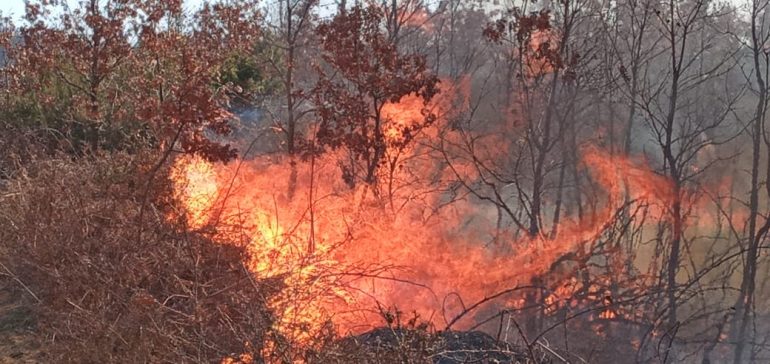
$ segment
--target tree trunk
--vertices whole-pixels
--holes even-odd
[[[734,362],[738,364],[742,363],[747,331],[752,316],[759,245],[767,228],[764,225],[760,232],[756,232],[757,219],[759,215],[759,167],[764,120],[767,103],[767,90],[760,62],[760,50],[761,46],[757,30],[756,20],[759,15],[759,0],[754,0],[752,4],[752,44],[754,71],[759,92],[752,128],[752,162],[748,225],[749,232],[748,244],[739,296],[735,306],[736,310],[733,327],[737,329],[733,336],[736,343],[734,355]],[[770,173],[770,166],[767,171]]]

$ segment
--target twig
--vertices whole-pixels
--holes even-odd
[[[0,263],[0,266],[5,270],[4,274],[10,277],[22,286],[38,303],[42,303],[42,300],[23,282],[12,272],[2,263]]]
[[[466,308],[453,319],[448,323],[444,330],[448,331],[453,325],[463,317],[469,313],[483,304],[499,297],[519,290],[526,289],[537,289],[542,287],[532,286],[517,286],[499,292],[490,296],[485,297],[479,301],[470,306]]]
[[[515,318],[510,318],[514,324],[526,347],[529,355],[533,362],[537,363],[538,362],[536,358],[532,349],[532,345],[528,340],[525,334]]]
[[[541,347],[560,360],[565,363],[569,363],[569,361],[564,358],[557,353],[548,346],[539,341],[537,341],[536,344],[537,344]]]
[[[158,172],[168,159],[174,150],[173,146],[176,144],[184,128],[184,124],[181,124],[177,130],[173,138],[166,151],[165,151],[160,159],[150,171],[144,190],[142,198],[142,203],[138,214],[137,223],[137,234],[136,241],[139,246],[142,242],[143,224],[143,219],[147,203],[148,203],[148,196],[154,180]]]

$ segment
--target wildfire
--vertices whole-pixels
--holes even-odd
[[[214,232],[212,238],[221,244],[242,244],[248,248],[247,266],[258,278],[279,280],[285,288],[269,303],[277,315],[276,330],[288,340],[301,345],[312,345],[312,339],[331,323],[339,334],[358,333],[381,325],[384,309],[411,312],[441,328],[471,303],[507,289],[529,284],[532,278],[548,273],[558,259],[597,239],[606,228],[623,202],[624,184],[632,192],[630,197],[663,207],[671,197],[671,185],[666,179],[651,172],[644,164],[626,158],[612,157],[593,146],[583,150],[583,160],[608,195],[606,206],[591,216],[578,220],[564,219],[554,236],[541,235],[508,240],[503,249],[489,249],[483,236],[494,229],[492,221],[484,223],[482,218],[469,225],[468,217],[483,216],[482,206],[469,202],[457,202],[435,214],[443,198],[430,183],[421,185],[407,175],[440,172],[440,168],[416,157],[421,151],[410,149],[412,168],[399,169],[393,179],[399,184],[390,198],[398,201],[398,210],[388,212],[382,205],[360,204],[361,187],[351,190],[342,177],[337,162],[341,156],[330,152],[314,160],[297,164],[296,191],[292,196],[287,187],[291,172],[284,164],[265,158],[214,165],[196,158],[179,158],[172,174],[176,199],[185,207],[188,224],[193,228]],[[386,105],[382,112],[394,128],[385,133],[393,139],[416,118],[423,116],[426,105],[405,97],[400,103]],[[556,307],[583,284],[573,280],[545,300],[547,305]],[[499,304],[515,305],[522,302],[520,296],[508,296]],[[608,305],[599,317],[611,319],[618,313]],[[602,303],[603,291],[597,286],[591,299]],[[457,328],[472,324],[472,319],[458,322]],[[503,236],[516,236],[511,230]]]
[[[382,109],[383,118],[391,122],[386,127],[384,133],[389,143],[397,143],[403,137],[404,131],[412,128],[423,120],[427,111],[428,111],[423,104],[422,98],[415,95],[409,95],[401,99],[400,103],[389,103],[384,105]]]
[[[675,189],[672,182],[667,178],[652,171],[645,161],[635,161],[629,157],[615,155],[611,156],[594,146],[583,147],[583,161],[593,172],[594,178],[606,189],[612,202],[617,204],[625,195],[631,200],[649,204],[649,213],[660,219],[668,219],[669,215],[667,209],[674,200]]]
[[[514,286],[548,270],[555,259],[573,250],[580,244],[596,238],[610,217],[611,207],[590,221],[566,221],[555,237],[511,242],[514,253],[496,257],[474,239],[475,231],[460,232],[455,228],[462,212],[426,226],[412,217],[423,215],[412,210],[392,220],[377,216],[378,212],[353,208],[354,192],[345,193],[330,161],[322,162],[317,194],[325,198],[314,202],[314,220],[310,220],[305,197],[287,201],[278,185],[289,177],[281,166],[252,162],[240,167],[240,173],[235,175],[238,162],[224,166],[215,166],[198,159],[180,159],[177,163],[175,177],[177,191],[188,212],[189,225],[199,227],[210,220],[214,212],[221,215],[215,238],[223,243],[246,240],[251,256],[248,265],[260,277],[283,276],[290,296],[304,290],[310,303],[326,296],[328,303],[294,308],[287,300],[291,297],[279,297],[274,305],[285,309],[283,317],[291,317],[285,328],[307,325],[318,327],[344,304],[374,300],[420,311],[428,318],[437,312],[438,297],[456,291],[466,300],[479,299],[504,287]],[[428,284],[432,292],[414,285],[394,282],[389,268],[402,268],[401,273],[415,283]],[[609,171],[602,169],[608,165],[625,166],[621,163],[600,160],[597,154],[590,152],[585,156],[602,175]],[[622,181],[621,176],[611,172],[603,182],[613,192]],[[335,272],[341,275],[361,273],[356,279],[344,280],[322,276],[326,272]],[[365,268],[390,273],[380,278],[365,278]],[[666,196],[660,185],[640,196]],[[311,252],[307,247],[311,228],[315,230],[315,249]],[[641,174],[630,173],[629,183],[642,182]],[[485,276],[485,283],[464,279],[480,275]],[[341,316],[339,326],[354,331]],[[348,227],[356,222],[363,226],[353,232]],[[351,289],[365,290],[364,294],[354,294]],[[304,170],[307,183],[311,177],[308,170]],[[295,333],[299,337],[313,333]],[[225,199],[232,180],[233,187]]]
[[[415,9],[404,9],[399,12],[399,16],[400,20],[406,25],[421,29],[427,33],[434,33],[435,27],[432,21],[431,16],[424,8],[417,8]]]
[[[189,159],[183,162],[184,168],[173,168],[171,178],[175,181],[184,181],[184,184],[175,184],[174,197],[183,201],[186,210],[188,223],[193,229],[198,228],[205,224],[210,216],[210,210],[214,201],[213,196],[216,196],[219,188],[213,166],[209,163],[200,159]],[[182,161],[177,164],[181,165]]]
[[[547,30],[534,30],[531,36],[530,43],[530,47],[536,56],[530,58],[527,63],[526,74],[531,78],[537,77],[551,73],[554,71],[554,66],[546,55],[550,52],[555,52],[557,47],[558,42],[556,40],[557,38],[553,31]]]

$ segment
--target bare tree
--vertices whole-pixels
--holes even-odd
[[[762,214],[759,204],[760,190],[762,183],[760,179],[760,156],[762,152],[762,140],[764,140],[766,149],[770,144],[765,129],[765,117],[768,100],[767,72],[770,60],[766,49],[770,35],[765,26],[766,14],[768,2],[761,0],[752,0],[750,16],[750,42],[748,46],[751,53],[754,79],[757,94],[756,107],[750,126],[751,144],[751,178],[749,202],[748,231],[740,290],[735,306],[735,318],[733,322],[733,337],[735,344],[734,360],[736,364],[742,363],[747,339],[747,330],[754,316],[755,295],[759,247],[770,228],[770,220],[766,220],[758,229],[758,220]],[[767,182],[770,178],[766,178],[764,184],[770,197],[770,186]],[[770,174],[770,165],[768,165],[765,172]]]

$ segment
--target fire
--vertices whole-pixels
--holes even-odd
[[[629,157],[615,155],[609,156],[604,152],[593,146],[588,146],[583,149],[583,160],[594,172],[594,178],[607,190],[610,200],[614,203],[619,203],[625,195],[631,200],[647,204],[649,208],[649,213],[659,219],[668,219],[669,214],[668,210],[675,197],[675,188],[670,179],[656,173],[647,165],[646,161],[635,161]]]
[[[411,132],[425,120],[426,115],[432,114],[437,118],[439,123],[443,122],[454,117],[456,113],[470,108],[470,78],[465,76],[456,81],[442,79],[439,85],[439,92],[428,105],[424,104],[422,98],[413,94],[407,95],[397,102],[389,102],[382,106],[381,115],[385,122],[384,132],[387,142],[392,146],[398,143],[403,139],[405,130]],[[429,138],[436,138],[438,127],[429,127],[418,131],[427,134]]]
[[[426,9],[420,7],[415,9],[404,9],[401,11],[399,11],[399,15],[400,19],[403,23],[405,25],[421,29],[427,33],[434,33],[435,27],[432,21],[431,16]]]
[[[241,244],[249,249],[245,264],[257,278],[278,280],[285,287],[270,303],[278,319],[274,328],[294,344],[313,346],[313,338],[332,324],[338,334],[358,333],[382,325],[383,309],[414,313],[441,329],[470,304],[512,287],[528,285],[532,278],[547,274],[558,259],[597,239],[613,220],[623,203],[624,183],[630,187],[632,197],[653,205],[665,206],[671,195],[671,186],[666,179],[651,172],[645,165],[627,158],[612,157],[595,147],[584,148],[583,155],[585,164],[608,194],[605,207],[580,220],[565,218],[554,236],[510,238],[498,248],[488,248],[485,238],[494,228],[494,221],[485,218],[482,205],[466,201],[442,206],[442,196],[426,176],[432,172],[444,177],[447,173],[416,147],[408,150],[409,160],[391,176],[396,186],[389,198],[397,202],[389,205],[361,203],[363,185],[352,190],[344,181],[337,163],[342,156],[331,152],[297,164],[297,187],[293,197],[286,191],[291,171],[284,163],[266,158],[234,161],[226,165],[216,165],[194,158],[177,158],[171,177],[176,197],[184,207],[189,227],[211,235],[213,240],[222,244]],[[387,104],[382,111],[394,129],[386,131],[387,138],[397,138],[402,130],[424,115],[425,107],[449,108],[449,98],[427,106],[407,96],[399,104]],[[545,299],[549,306],[559,307],[582,283],[573,280]],[[519,295],[507,295],[495,304],[517,307],[524,303]],[[609,304],[599,317],[610,319],[619,314]],[[474,321],[465,317],[454,328],[469,327]],[[597,285],[592,299],[601,304],[603,297]],[[435,128],[425,132],[428,138],[438,135]],[[513,231],[503,231],[503,236],[517,236]]]
[[[190,226],[200,227],[216,214],[221,215],[215,238],[222,243],[246,239],[251,255],[247,266],[259,277],[283,277],[287,295],[280,297],[273,303],[289,321],[281,325],[298,340],[312,336],[313,329],[301,333],[299,327],[319,327],[327,320],[332,320],[344,332],[356,332],[369,327],[354,328],[340,311],[356,311],[357,304],[378,302],[388,306],[397,304],[403,309],[413,309],[440,324],[442,318],[436,316],[441,298],[454,292],[470,303],[504,288],[526,283],[531,277],[547,272],[553,262],[561,256],[594,239],[600,234],[617,205],[609,204],[607,209],[590,220],[565,222],[556,236],[551,238],[523,239],[509,243],[512,254],[494,254],[475,238],[479,230],[458,231],[457,225],[462,215],[475,213],[472,206],[458,206],[454,214],[446,213],[443,220],[425,224],[420,220],[424,213],[415,207],[394,218],[385,216],[376,208],[361,207],[354,203],[355,191],[345,191],[331,160],[321,160],[319,174],[312,175],[306,164],[301,165],[305,184],[312,178],[318,179],[316,195],[325,197],[313,202],[314,220],[309,220],[307,195],[288,201],[279,187],[289,176],[282,166],[258,161],[244,162],[237,175],[239,161],[222,167],[197,159],[178,159],[174,175],[178,195],[187,209]],[[624,176],[632,183],[644,183],[650,190],[637,196],[649,199],[667,197],[665,182],[657,185],[629,162],[602,160],[597,150],[589,150],[584,157],[599,174],[599,179],[610,192],[618,192]],[[315,232],[315,248],[311,251],[308,247],[311,227]],[[293,304],[298,294],[308,300],[300,307]],[[481,275],[485,277],[484,283],[467,278]],[[379,317],[369,317],[369,324],[376,325]],[[617,168],[626,168],[626,174],[621,177]],[[558,294],[568,297],[569,288]],[[360,316],[351,321],[361,325]]]
[[[215,178],[215,172],[212,165],[200,159],[190,159],[185,162],[184,168],[176,168],[172,170],[172,179],[176,181],[185,181],[184,185],[176,185],[174,197],[184,201],[188,219],[188,223],[193,229],[198,228],[206,223],[213,203],[212,197],[217,193],[219,187]]]
[[[283,224],[280,220],[283,216],[274,209],[276,202],[271,195],[262,190],[244,191],[246,181],[259,182],[264,188],[272,183],[270,174],[258,175],[254,167],[246,168],[244,175],[236,175],[236,165],[216,166],[197,158],[185,158],[177,160],[173,175],[177,198],[184,202],[189,226],[202,229],[208,224],[216,224],[213,239],[224,244],[237,243],[246,245],[250,254],[245,264],[259,278],[280,278],[287,287],[271,304],[273,309],[281,313],[282,321],[277,323],[278,330],[298,341],[305,340],[316,332],[305,328],[322,322],[327,315],[320,302],[311,298],[322,293],[336,298],[344,299],[344,292],[327,291],[328,279],[318,278],[318,272],[325,271],[332,262],[323,260],[308,251],[306,242],[294,237],[298,235],[307,235],[307,225],[301,223],[297,225]],[[308,303],[303,307],[294,306],[290,301],[299,298]],[[316,253],[320,256],[326,255],[327,245],[321,245]],[[231,181],[234,187],[229,189]]]
[[[424,118],[428,110],[423,103],[422,98],[416,95],[409,95],[401,99],[399,103],[388,103],[383,106],[382,111],[382,115],[384,119],[390,121],[386,126],[384,133],[387,139],[390,144],[397,143],[402,137],[405,130],[419,125]]]
[[[529,46],[536,56],[530,58],[527,62],[526,74],[530,77],[536,77],[548,74],[554,72],[554,66],[545,54],[556,51],[558,47],[557,37],[552,30],[534,30],[531,37]]]

